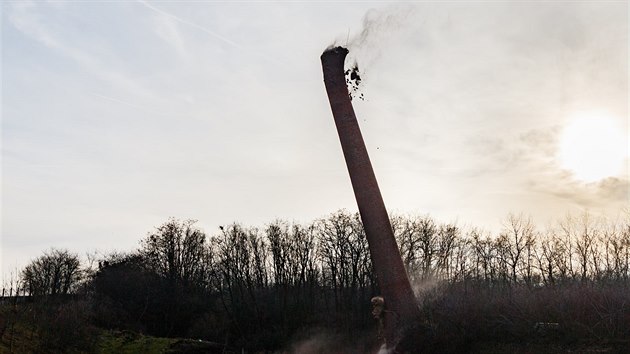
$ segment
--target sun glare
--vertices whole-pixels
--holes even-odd
[[[628,149],[626,137],[623,128],[609,116],[602,114],[594,114],[580,114],[573,117],[564,128],[559,142],[558,159],[562,168],[571,172],[575,178],[587,182],[597,181],[607,177],[616,176],[622,173]]]

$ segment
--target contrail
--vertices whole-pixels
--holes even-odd
[[[140,3],[152,10],[156,12],[171,18],[179,22],[193,27],[222,41],[236,48],[262,58],[268,61],[278,65],[286,65],[286,63],[283,63],[271,57],[265,55],[259,52],[253,51],[217,33],[195,23],[181,18],[177,16],[155,7],[144,0],[136,0]]]
[[[125,105],[145,112],[156,115],[164,116],[168,116],[168,114],[163,113],[150,110],[149,110],[142,106],[128,102],[126,101],[111,97],[100,94],[99,93],[91,92],[91,94],[97,97],[110,101]]]

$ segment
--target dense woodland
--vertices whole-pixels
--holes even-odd
[[[33,328],[52,351],[62,351],[68,348],[90,348],[90,331],[101,329],[123,329],[157,336],[197,338],[222,344],[227,348],[249,351],[306,351],[300,345],[314,336],[328,338],[340,352],[363,352],[375,344],[375,320],[371,317],[370,298],[380,293],[371,269],[369,250],[360,218],[356,213],[341,210],[306,225],[277,220],[260,229],[233,223],[208,236],[193,220],[170,219],[147,234],[136,250],[80,260],[79,256],[66,250],[50,249],[19,272],[20,277],[10,286],[28,297]],[[509,214],[500,233],[492,234],[477,228],[439,222],[426,215],[393,215],[392,223],[403,260],[417,296],[427,330],[425,341],[427,352],[466,352],[485,342],[545,342],[571,345],[594,344],[629,345],[630,329],[630,219],[610,221],[586,213],[568,216],[543,230],[536,228],[529,216]]]

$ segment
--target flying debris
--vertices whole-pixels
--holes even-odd
[[[344,72],[346,79],[346,83],[348,86],[349,96],[351,101],[355,96],[362,100],[364,100],[364,96],[363,93],[359,92],[360,85],[362,80],[360,75],[359,68],[356,62],[352,68],[348,69]]]

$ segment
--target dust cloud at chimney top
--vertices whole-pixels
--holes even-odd
[[[347,48],[349,52],[346,59],[346,65],[347,75],[350,79],[350,74],[354,71],[361,74],[359,82],[353,80],[351,84],[358,87],[350,86],[351,94],[355,95],[360,98],[361,90],[360,82],[364,79],[372,64],[381,56],[383,51],[387,49],[387,41],[393,35],[400,32],[401,29],[407,27],[409,21],[413,19],[416,13],[415,7],[404,5],[392,5],[379,9],[371,9],[366,12],[362,18],[360,28],[348,28],[347,32],[339,35],[325,50],[329,50],[338,47],[342,47]]]

